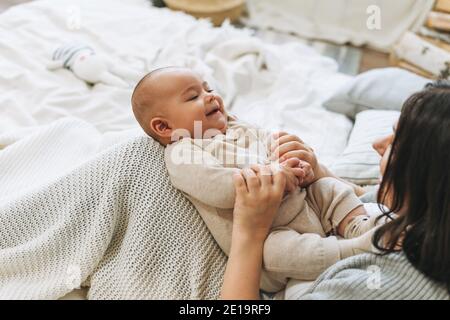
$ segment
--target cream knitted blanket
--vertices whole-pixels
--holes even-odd
[[[218,297],[226,262],[226,258],[210,234],[198,213],[186,198],[170,184],[163,161],[163,148],[149,138],[141,136],[109,148],[100,153],[92,152],[94,156],[74,164],[72,168],[54,168],[60,173],[41,184],[31,180],[28,187],[23,183],[23,189],[14,190],[25,171],[33,176],[33,165],[38,161],[42,166],[46,165],[39,148],[51,159],[75,158],[87,149],[67,149],[67,139],[71,138],[75,146],[89,127],[74,120],[63,120],[24,139],[19,140],[2,150],[2,142],[0,138],[0,299],[52,299],[59,298],[82,284],[90,284],[88,298],[93,299],[214,299]],[[93,139],[97,139],[93,131],[86,134]],[[52,151],[45,149],[50,146],[60,146]]]

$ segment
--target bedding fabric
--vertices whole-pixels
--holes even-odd
[[[400,68],[379,68],[362,73],[347,82],[334,93],[324,104],[328,110],[344,114],[350,118],[354,119],[356,114],[362,111],[371,109],[380,110],[390,110],[401,111],[403,104],[409,96],[423,89],[431,80],[420,76]]]
[[[390,47],[408,30],[415,30],[422,26],[428,13],[433,8],[434,0],[404,0],[400,1],[384,0],[300,0],[280,0],[276,1],[270,0],[247,0],[251,25],[262,28],[270,28],[281,31],[295,33],[303,37],[332,41],[340,44],[351,43],[357,46],[366,44],[379,50],[389,51]]]
[[[57,299],[83,284],[90,284],[88,299],[216,299],[219,295],[226,258],[210,234],[197,211],[182,194],[171,186],[163,161],[164,150],[160,145],[148,137],[138,136],[121,144],[110,147],[97,154],[73,161],[71,169],[51,174],[47,169],[34,167],[32,163],[34,158],[42,156],[35,146],[38,140],[57,142],[53,150],[47,150],[44,156],[50,164],[57,162],[55,158],[73,156],[78,148],[57,147],[70,145],[73,137],[89,131],[94,134],[96,129],[86,123],[71,119],[58,120],[51,126],[38,129],[27,137],[11,145],[0,153],[0,193],[2,197],[0,203],[0,299]],[[28,175],[36,171],[34,177],[47,173],[51,175],[44,184],[37,184],[20,189]],[[15,167],[23,173],[21,177],[5,170],[10,163],[16,163]],[[99,147],[98,140],[90,143],[91,147]]]
[[[349,138],[348,144],[343,152],[336,160],[330,168],[335,174],[344,179],[360,185],[368,185],[379,184],[381,177],[379,165],[381,158],[377,152],[373,149],[372,145],[375,140],[384,137],[393,132],[393,128],[400,115],[400,111],[382,110],[367,110],[356,114],[355,124]]]

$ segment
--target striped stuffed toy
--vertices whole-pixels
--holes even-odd
[[[52,59],[48,66],[48,69],[53,70],[64,68],[73,72],[75,76],[89,84],[101,83],[114,86],[124,87],[128,87],[127,83],[119,77],[120,72],[117,72],[117,68],[112,67],[114,64],[110,62],[107,58],[98,56],[92,47],[82,44],[69,44],[60,46],[53,52]]]

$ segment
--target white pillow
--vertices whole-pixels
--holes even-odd
[[[354,126],[349,138],[347,146],[341,154],[332,165],[330,169],[338,176],[352,182],[360,185],[375,184],[379,183],[380,176],[379,167],[379,163],[381,158],[378,154],[372,147],[373,142],[378,138],[383,137],[393,132],[393,126],[398,119],[400,112],[396,111],[376,110],[368,110],[357,114]]]
[[[427,79],[405,70],[397,68],[381,68],[365,72],[355,77],[350,81],[346,82],[333,96],[323,104],[328,110],[344,114],[353,119],[357,113],[368,109],[387,110],[395,110],[400,111],[405,100],[414,93],[423,89],[426,84],[432,80]]]

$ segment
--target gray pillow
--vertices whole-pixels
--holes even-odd
[[[400,113],[398,111],[382,110],[367,110],[357,114],[354,126],[350,135],[347,146],[341,155],[336,158],[330,169],[338,176],[354,183],[361,185],[370,185],[379,183],[380,175],[380,169],[379,167],[380,157],[376,151],[372,148],[372,143],[378,138],[383,137],[393,132],[393,126],[398,119]]]
[[[398,68],[381,68],[365,72],[355,77],[351,80],[347,82],[329,99],[323,104],[327,109],[331,111],[344,114],[354,120],[356,114],[362,111],[370,109],[383,110],[393,110],[400,111],[405,100],[414,93],[421,90],[430,80],[417,75],[408,71]]]

